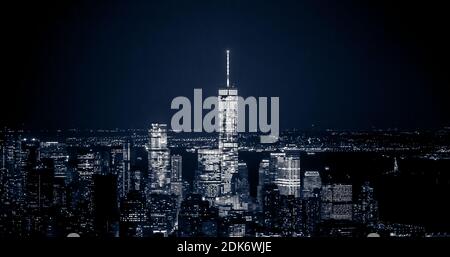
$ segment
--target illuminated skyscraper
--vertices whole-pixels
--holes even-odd
[[[302,193],[302,197],[305,198],[309,198],[314,196],[314,191],[320,190],[322,184],[320,175],[318,171],[305,171],[303,180]]]
[[[298,152],[294,151],[288,151],[282,154],[284,155],[279,155],[277,159],[277,171],[276,176],[275,183],[278,187],[281,195],[292,195],[295,197],[300,197],[300,187],[301,183],[300,172],[300,157]]]
[[[149,187],[146,193],[159,193],[170,194],[170,168],[170,152],[167,146],[167,124],[153,124],[149,132],[148,158],[149,160]]]
[[[149,165],[149,182],[147,185],[147,203],[149,214],[150,228],[153,233],[162,234],[166,236],[171,233],[175,224],[177,209],[177,197],[171,194],[171,180],[170,157],[170,152],[167,145],[167,124],[152,124],[152,127],[149,131],[149,143],[148,147]]]
[[[284,158],[285,154],[286,153],[270,153],[269,166],[268,177],[266,178],[268,181],[268,183],[275,183],[276,178],[278,171],[279,160],[281,160]]]
[[[65,144],[60,143],[56,142],[41,142],[40,148],[40,152],[41,158],[49,158],[53,160],[54,164],[55,171],[54,176],[57,178],[67,179],[67,170],[69,158],[66,148]]]
[[[269,160],[267,159],[263,159],[260,164],[258,174],[257,199],[259,209],[262,209],[263,201],[263,196],[264,198],[263,191],[264,185],[268,185],[270,183],[269,176]]]
[[[221,181],[222,183],[221,194],[226,195],[231,193],[231,179],[234,173],[236,173],[238,168],[238,135],[237,130],[238,126],[238,90],[230,84],[229,75],[229,50],[227,50],[227,83],[225,88],[219,90],[218,105],[219,131],[219,150],[221,154]]]
[[[181,200],[182,194],[182,188],[183,184],[182,175],[182,156],[180,155],[174,155],[172,156],[171,157],[171,193],[176,195],[180,198],[178,199]]]
[[[77,161],[78,161],[76,169],[79,177],[80,187],[80,202],[86,203],[88,211],[92,211],[94,207],[93,204],[94,176],[99,157],[97,153],[89,153],[85,154],[77,154]]]
[[[130,169],[130,142],[124,142],[121,149],[112,149],[111,154],[111,167],[113,174],[117,175],[117,179],[118,193],[119,198],[124,198],[127,194],[132,188],[131,182],[132,182],[131,174]]]
[[[220,195],[221,178],[220,165],[220,154],[219,150],[215,149],[202,149],[198,151],[198,167],[196,173],[195,183],[196,187],[196,192],[212,203],[216,197]]]
[[[352,185],[332,184],[334,185],[326,185],[322,186],[321,197],[321,203],[322,201],[321,210],[321,218],[324,220],[334,219],[335,220],[352,220]]]
[[[376,224],[378,220],[378,203],[374,196],[374,190],[367,181],[362,186],[356,200],[356,204],[354,206],[354,219],[358,222],[367,225],[372,226]]]
[[[120,209],[120,233],[121,237],[143,237],[143,228],[148,219],[148,216],[145,207],[145,199],[142,194],[138,191],[130,190],[126,197],[121,200]]]

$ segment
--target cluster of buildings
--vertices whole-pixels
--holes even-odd
[[[144,150],[127,139],[110,146],[76,147],[57,142],[42,142],[34,138],[24,138],[19,134],[5,132],[1,140],[0,193],[0,237],[64,236],[76,234],[87,237],[120,237],[175,236],[187,237],[204,236],[216,237],[269,236],[364,236],[371,232],[392,234],[391,228],[380,226],[378,216],[378,206],[372,187],[366,183],[356,192],[351,184],[336,184],[324,183],[319,171],[302,170],[301,165],[300,150],[288,148],[270,153],[270,158],[263,159],[259,165],[256,197],[250,195],[250,183],[248,165],[238,159],[238,90],[229,83],[227,77],[227,87],[219,90],[218,105],[218,117],[219,129],[217,146],[196,149],[197,163],[193,181],[188,182],[183,176],[183,156],[172,152],[168,144],[168,127],[164,124],[152,124],[148,131],[148,139]],[[422,227],[401,227],[401,234],[416,235],[424,232]]]

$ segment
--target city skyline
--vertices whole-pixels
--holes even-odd
[[[0,238],[176,238],[242,238],[256,241],[266,238],[433,238],[450,237],[450,212],[446,205],[450,191],[450,103],[447,99],[448,71],[448,40],[441,36],[446,27],[440,23],[443,11],[431,6],[352,1],[319,3],[302,1],[140,1],[130,2],[115,0],[109,3],[85,1],[30,3],[26,8],[11,2],[7,17],[15,26],[7,29],[7,69],[0,102]],[[420,14],[437,14],[421,19]]]
[[[380,213],[378,196],[383,194],[384,188],[371,186],[380,179],[389,181],[405,175],[400,171],[397,157],[414,159],[421,147],[428,153],[418,158],[447,161],[450,157],[446,138],[450,141],[450,130],[430,132],[428,136],[435,140],[415,147],[418,142],[407,138],[413,134],[397,131],[380,131],[381,135],[390,134],[394,137],[387,141],[377,138],[376,132],[339,134],[334,135],[340,143],[321,143],[315,146],[312,141],[325,142],[326,135],[309,136],[303,141],[296,141],[302,132],[285,131],[278,140],[269,144],[255,139],[259,133],[238,133],[238,89],[229,83],[229,72],[227,68],[226,87],[218,90],[218,132],[203,140],[190,142],[190,138],[176,137],[179,132],[169,132],[167,124],[153,123],[144,135],[134,133],[103,138],[92,133],[87,137],[82,136],[68,137],[63,135],[56,141],[40,141],[38,137],[22,138],[22,132],[4,129],[1,137],[2,163],[0,177],[3,183],[0,192],[2,208],[0,230],[2,237],[64,237],[70,235],[85,237],[228,237],[362,237],[370,236],[385,237],[437,237],[448,236],[445,223],[441,223],[441,229],[418,222],[407,223],[404,217],[386,218],[386,210]],[[324,161],[304,167],[303,162],[308,156],[340,152],[354,154],[360,152],[373,153],[380,164],[391,159],[391,167],[375,170],[376,175],[363,174],[359,175],[337,172]],[[188,153],[194,154],[194,168],[190,174],[183,172],[183,164]],[[251,160],[241,158],[244,153],[258,154],[255,178]],[[432,175],[437,182],[448,189],[449,178],[440,173]],[[393,139],[399,133],[408,143],[401,147]],[[350,147],[344,143],[356,144],[352,136],[364,137],[360,143]],[[371,145],[366,142],[379,142],[381,148]],[[366,177],[356,182],[354,176]],[[227,67],[229,67],[229,51],[227,50]],[[62,219],[64,225],[52,221]],[[107,134],[115,131],[102,131]]]

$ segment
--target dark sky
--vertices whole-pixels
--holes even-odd
[[[163,1],[16,1],[3,7],[2,24],[2,58],[6,68],[2,68],[1,105],[1,126],[36,128],[147,128],[151,122],[169,122],[174,111],[170,110],[170,101],[177,96],[193,96],[193,88],[203,88],[204,95],[214,95],[225,82],[225,49],[231,49],[231,77],[243,96],[279,96],[281,128],[310,128],[313,123],[320,128],[350,129],[385,128],[437,128],[450,125],[450,104],[448,100],[449,68],[448,12],[443,4],[426,1],[427,5],[405,1],[263,1]]]

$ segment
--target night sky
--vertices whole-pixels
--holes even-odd
[[[450,43],[448,38],[448,11],[442,4],[426,2],[414,4],[409,1],[382,2],[344,1],[165,1],[17,1],[13,4],[3,4],[2,27],[2,59],[4,64],[1,87],[1,126],[33,128],[147,128],[151,122],[169,122],[174,111],[170,109],[171,100],[178,95],[193,98],[193,88],[203,88],[204,96],[217,95],[217,89],[225,84],[225,49],[231,49],[231,81],[239,88],[241,96],[280,96],[280,129],[294,128],[309,129],[314,124],[316,128],[327,129],[413,128],[438,128],[450,125],[450,104],[448,100]]]

